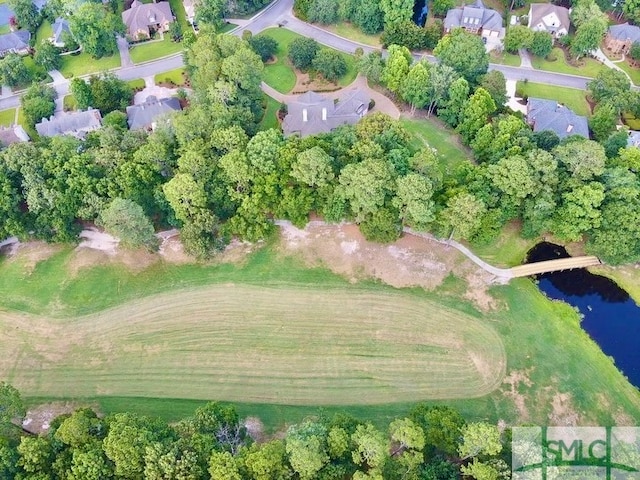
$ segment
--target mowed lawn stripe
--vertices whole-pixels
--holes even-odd
[[[392,291],[386,292],[327,288],[320,290],[283,285],[271,288],[238,284],[206,286],[152,296],[84,317],[56,319],[7,312],[0,314],[0,348],[7,353],[0,361],[0,378],[8,378],[28,396],[71,396],[120,395],[245,401],[303,405],[348,405],[478,397],[495,390],[505,373],[505,353],[503,343],[493,328],[470,315],[417,296]]]

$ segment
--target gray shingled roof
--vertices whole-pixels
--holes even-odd
[[[640,131],[637,131],[631,130],[627,133],[629,134],[627,145],[629,146],[640,147]]]
[[[0,36],[0,53],[9,52],[7,51],[15,50],[19,51],[25,49],[29,47],[29,42],[31,37],[31,33],[27,30],[20,30],[12,32]]]
[[[48,137],[67,134],[82,138],[90,131],[95,130],[101,127],[102,118],[99,110],[93,109],[89,109],[85,111],[67,112],[63,112],[49,118],[50,119],[43,118],[41,122],[35,125],[36,130],[39,135]]]
[[[561,24],[555,26],[545,25],[545,28],[549,31],[555,32],[564,26],[568,33],[571,24],[569,15],[569,11],[567,8],[548,3],[533,3],[530,5],[529,18],[529,27],[535,26],[543,22],[544,17],[552,13],[555,13]]]
[[[609,34],[615,39],[622,41],[631,40],[631,43],[640,42],[640,29],[638,26],[630,25],[628,22],[623,24],[615,25],[609,27]]]
[[[458,27],[481,29],[483,28],[494,31],[500,31],[503,24],[503,20],[501,14],[494,10],[486,8],[481,0],[477,0],[474,4],[465,6],[461,8],[450,9],[447,13],[444,22],[444,28],[447,30]]]
[[[353,89],[344,93],[336,103],[331,99],[314,92],[308,92],[298,97],[296,101],[288,104],[288,113],[283,122],[282,127],[285,135],[298,134],[303,137],[320,133],[326,133],[343,124],[355,124],[367,112],[370,99],[366,93],[357,89]]]
[[[157,3],[152,3],[144,4],[137,0],[134,0],[130,8],[122,13],[123,22],[126,26],[129,34],[133,35],[142,30],[148,31],[149,26],[173,21],[173,15],[168,1],[161,1]]]
[[[14,143],[21,142],[26,142],[30,140],[30,138],[22,126],[18,125],[13,126],[9,127],[0,126],[0,143],[5,146],[8,146]]]
[[[151,128],[154,121],[159,117],[182,109],[177,98],[166,98],[158,99],[154,96],[149,96],[144,103],[127,107],[126,111],[128,118],[129,128],[133,130],[144,128]]]
[[[561,104],[553,100],[549,100],[529,97],[527,105],[527,120],[533,127],[534,132],[550,130],[556,133],[561,139],[573,135],[579,135],[589,139],[588,121],[586,117],[575,114],[572,110]]]
[[[65,31],[70,32],[69,24],[67,20],[62,18],[57,18],[52,26],[53,32],[53,39],[54,43],[58,44],[63,43],[62,36]]]

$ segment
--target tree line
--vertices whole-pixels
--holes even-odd
[[[281,434],[269,436],[259,432],[253,438],[232,404],[209,402],[196,409],[193,415],[171,424],[161,420],[128,412],[99,416],[91,408],[81,408],[54,418],[45,434],[31,435],[18,427],[26,412],[19,392],[9,384],[0,382],[0,478],[12,480],[107,480],[112,478],[127,480],[339,480],[457,480],[462,475],[480,480],[509,478],[509,432],[485,422],[467,422],[455,409],[445,406],[417,404],[404,416],[392,419],[384,429],[346,414],[325,415],[321,412],[290,426]]]

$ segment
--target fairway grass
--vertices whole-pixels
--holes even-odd
[[[287,286],[263,287],[232,285],[207,286],[153,296],[85,317],[57,320],[21,314],[0,314],[0,330],[7,332],[1,342],[5,361],[0,360],[0,378],[7,378],[27,394],[83,397],[101,394],[163,397],[179,385],[183,398],[205,399],[215,396],[224,400],[309,405],[375,404],[393,401],[404,402],[438,398],[470,398],[488,394],[498,386],[505,373],[504,345],[493,329],[467,314],[398,292],[377,292],[337,289],[317,290]]]
[[[69,398],[100,406],[105,413],[128,410],[175,420],[205,400],[237,400],[241,415],[258,415],[270,431],[310,415],[343,411],[380,424],[407,411],[413,401],[456,407],[467,419],[557,425],[571,421],[583,425],[632,424],[640,415],[640,395],[581,328],[577,312],[566,305],[546,299],[529,279],[514,279],[509,284],[490,288],[495,307],[483,313],[466,300],[467,282],[451,275],[433,292],[409,288],[397,289],[362,278],[355,284],[322,268],[308,268],[296,257],[284,256],[271,241],[238,264],[172,265],[160,262],[134,272],[119,264],[74,267],[77,254],[68,246],[34,265],[32,253],[0,259],[0,347],[5,354],[0,362],[0,378],[16,383],[30,402]],[[506,231],[503,251],[523,251]]]

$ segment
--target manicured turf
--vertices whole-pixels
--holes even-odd
[[[184,83],[184,78],[183,74],[184,70],[183,68],[176,69],[161,73],[156,75],[154,79],[155,83],[158,84],[165,82],[168,83],[172,82],[174,84],[181,87]]]
[[[616,65],[625,71],[631,78],[632,82],[636,85],[640,85],[640,68],[632,67],[627,61],[616,63]]]
[[[172,11],[180,25],[183,32],[187,30],[187,29],[191,29],[191,26],[187,20],[185,11],[184,6],[181,0],[169,0],[170,6]]]
[[[51,23],[45,19],[37,29],[36,32],[35,46],[37,47],[41,42],[50,38],[53,36],[53,32]]]
[[[0,111],[0,125],[5,126],[9,126],[13,124],[14,124],[16,114],[16,110],[14,107],[13,109],[5,110]]]
[[[356,42],[375,47],[381,47],[380,35],[369,35],[364,33],[357,27],[348,22],[341,22],[334,25],[324,25],[321,27],[342,37],[352,40]]]
[[[490,62],[500,64],[511,66],[519,67],[521,63],[520,55],[516,54],[512,54],[505,51],[501,52],[497,52],[495,49],[490,52]]]
[[[280,107],[280,102],[277,101],[265,94],[263,94],[263,98],[266,105],[265,113],[259,124],[259,130],[266,130],[272,128],[279,128],[279,125],[277,117],[277,112]]]
[[[412,144],[414,148],[419,149],[428,146],[436,149],[440,161],[443,168],[452,171],[460,164],[470,160],[472,158],[470,153],[465,147],[461,145],[459,136],[452,130],[447,128],[438,120],[434,118],[419,118],[403,117],[400,121],[405,128],[413,135]]]
[[[278,49],[276,53],[276,61],[265,65],[263,76],[263,81],[281,93],[288,93],[292,90],[296,83],[296,76],[287,56],[290,43],[301,36],[293,32],[284,28],[270,28],[260,33],[260,35],[265,35],[275,39],[278,43]],[[351,84],[357,75],[357,70],[354,56],[340,52],[344,59],[347,65],[347,73],[337,81],[339,86],[345,86]]]
[[[587,116],[591,115],[589,104],[586,100],[586,91],[571,88],[554,86],[530,82],[517,81],[516,91],[526,96],[546,99],[555,100],[563,104],[572,109],[576,113],[580,115]]]
[[[67,78],[71,78],[75,76],[80,76],[94,73],[98,73],[115,68],[120,67],[120,56],[116,54],[109,57],[104,57],[96,60],[86,53],[81,53],[77,55],[66,55],[62,56],[62,66],[59,71]]]
[[[168,34],[165,34],[164,39],[159,41],[146,42],[134,45],[130,48],[130,56],[132,61],[136,64],[157,59],[162,57],[181,52],[183,49],[182,43],[178,42],[173,42],[170,38]]]
[[[556,47],[552,51],[550,55],[545,59],[536,56],[532,56],[532,68],[560,73],[571,74],[586,77],[594,77],[602,70],[608,68],[596,60],[584,57],[579,60],[581,67],[575,67],[566,63],[564,53],[560,48]]]
[[[427,398],[459,408],[468,418],[549,424],[563,423],[563,413],[578,415],[578,423],[606,425],[617,421],[628,422],[640,416],[640,395],[580,328],[578,316],[569,306],[547,300],[528,279],[520,279],[492,289],[496,307],[490,312],[480,313],[463,299],[468,285],[452,276],[433,294],[417,289],[395,289],[364,280],[354,285],[322,269],[306,269],[295,259],[279,256],[270,246],[257,251],[240,266],[230,264],[170,266],[160,263],[134,274],[117,265],[76,269],[71,247],[33,267],[33,255],[0,262],[1,349],[4,353],[0,375],[23,389],[25,396],[96,398],[106,411],[137,410],[169,417],[191,411],[196,402],[178,402],[175,408],[164,398],[242,399],[241,413],[260,416],[271,428],[315,412],[321,403],[352,403],[341,408],[368,419],[403,413],[409,407],[403,400]],[[449,400],[445,397],[483,388],[469,361],[489,375],[484,379],[485,389],[500,365],[477,362],[484,356],[495,359],[501,342],[506,349],[507,369],[515,385],[504,384],[481,397]],[[463,377],[475,383],[460,386]],[[87,314],[71,321],[64,317]],[[461,355],[472,345],[470,356]],[[496,344],[494,329],[502,340]],[[370,409],[366,403],[381,402]],[[559,404],[559,394],[568,396]]]
[[[136,80],[131,80],[126,83],[133,89],[136,90],[141,90],[145,87],[145,83],[144,79],[134,79]]]

